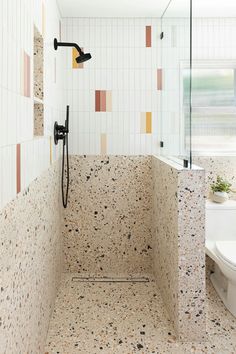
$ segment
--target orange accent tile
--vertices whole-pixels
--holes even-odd
[[[151,134],[152,132],[152,113],[150,112],[146,112],[146,132],[147,134]]]
[[[72,68],[75,69],[81,69],[85,66],[84,65],[83,63],[79,63],[79,65],[76,61],[76,59],[79,55],[79,53],[76,48],[72,48]],[[82,50],[84,49],[82,48],[81,48]]]
[[[152,30],[151,26],[146,26],[146,47],[151,47],[152,45],[151,30]]]

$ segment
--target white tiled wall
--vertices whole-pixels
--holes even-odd
[[[92,59],[84,64],[84,69],[72,69],[72,61],[71,50],[67,50],[67,61],[65,69],[68,87],[66,94],[67,100],[71,110],[71,117],[70,152],[74,154],[100,154],[100,144],[101,134],[107,134],[107,154],[150,154],[158,152],[158,138],[160,119],[160,94],[157,90],[157,70],[160,59],[160,19],[134,19],[130,18],[118,19],[85,18],[73,19],[63,19],[62,33],[63,40],[78,43],[85,51],[91,53]],[[112,112],[95,112],[95,90],[107,90],[112,91]],[[140,118],[142,112],[152,112],[152,134],[141,133]],[[152,47],[146,47],[146,26],[152,26]]]
[[[59,25],[60,15],[57,7],[56,0],[23,0],[19,1],[9,0],[1,0],[0,5],[0,124],[1,128],[0,149],[0,209],[16,195],[16,144],[21,144],[21,190],[27,187],[31,181],[40,175],[44,170],[50,166],[50,137],[53,133],[53,120],[63,121],[65,108],[64,106],[62,87],[64,83],[63,74],[61,70],[64,54],[60,52],[56,53],[53,48],[53,40],[55,36],[59,38]],[[45,67],[44,72],[44,95],[45,113],[44,122],[45,128],[44,137],[38,138],[33,138],[33,33],[34,23],[38,28],[43,33],[43,11],[45,15],[44,54]],[[31,79],[30,84],[31,98],[22,95],[22,54],[23,50],[30,56],[31,64]],[[54,161],[57,157],[60,148],[52,147]],[[54,65],[56,59],[57,64],[56,83],[54,76]]]

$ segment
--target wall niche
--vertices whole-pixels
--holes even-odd
[[[44,134],[44,91],[43,87],[44,83],[44,43],[42,34],[39,31],[35,25],[34,28],[34,136],[43,136]]]

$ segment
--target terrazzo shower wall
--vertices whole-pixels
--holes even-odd
[[[62,269],[61,216],[60,208],[61,202],[59,195],[59,164],[55,163],[53,167],[44,172],[41,176],[30,184],[28,188],[18,194],[16,198],[0,211],[0,282],[1,286],[0,299],[0,311],[1,315],[0,328],[0,354],[30,353],[39,354],[43,353],[50,318]]]
[[[193,341],[202,340],[206,334],[205,317],[205,239],[204,229],[205,225],[204,220],[205,214],[204,191],[205,176],[203,170],[187,170],[183,169],[178,165],[166,160],[152,157],[153,193],[153,243],[154,265],[155,276],[169,314],[173,321],[179,339],[186,341]]]
[[[150,18],[143,19],[127,18],[68,18],[62,20],[62,37],[64,41],[76,42],[87,52],[91,53],[92,59],[84,63],[82,67],[75,64],[74,58],[75,54],[73,50],[66,50],[67,60],[65,70],[68,90],[64,91],[71,109],[71,141],[70,150],[72,154],[83,155],[97,155],[101,154],[116,155],[146,155],[159,152],[158,138],[160,121],[160,92],[157,86],[157,71],[160,60],[160,38],[161,24],[160,19]]]
[[[0,5],[0,121],[1,129],[0,154],[0,256],[0,281],[1,285],[0,300],[0,354],[25,353],[42,354],[51,310],[53,306],[57,286],[60,274],[61,244],[59,186],[58,152],[52,145],[53,120],[62,120],[64,107],[61,90],[63,77],[57,74],[63,59],[63,54],[55,54],[53,47],[53,38],[59,35],[60,17],[56,1],[26,0],[17,1],[1,0]],[[44,39],[44,83],[42,101],[37,103],[44,107],[43,130],[41,137],[34,137],[34,103],[37,93],[34,89],[34,55],[34,24],[38,29]]]
[[[70,156],[71,171],[70,190],[68,207],[65,211],[64,246],[65,270],[71,272],[77,272],[83,275],[108,276],[129,276],[150,275],[152,271],[151,211],[152,207],[151,196],[152,189],[151,158],[147,156]]]

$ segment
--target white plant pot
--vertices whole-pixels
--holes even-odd
[[[211,195],[212,202],[213,201],[217,203],[222,203],[226,202],[229,198],[228,193],[224,192],[212,192]]]

